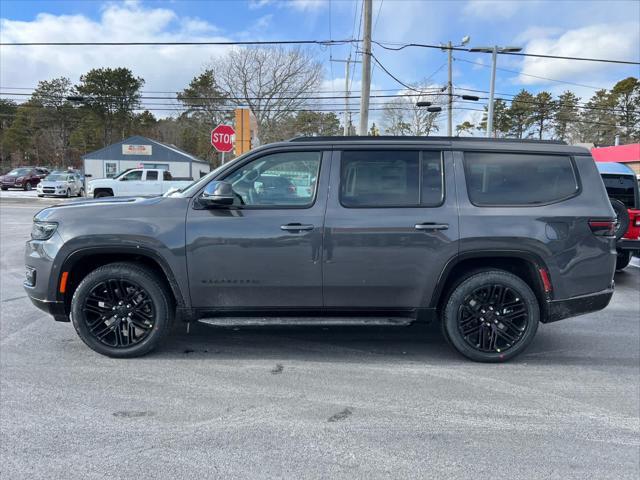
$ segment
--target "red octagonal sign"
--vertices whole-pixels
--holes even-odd
[[[219,125],[211,131],[211,143],[217,151],[222,152],[229,152],[233,149],[233,145],[235,138],[235,132],[232,126],[226,125]]]

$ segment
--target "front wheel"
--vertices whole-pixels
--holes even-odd
[[[78,197],[84,197],[85,195],[85,193],[84,188],[80,188],[78,192]]]
[[[141,356],[155,349],[171,328],[173,317],[173,308],[170,295],[163,283],[153,272],[142,266],[132,263],[112,263],[99,268],[88,274],[82,281],[73,295],[71,306],[71,319],[78,334],[85,344],[98,353],[111,357],[128,358]]]
[[[471,360],[482,362],[501,362],[509,360],[523,351],[532,341],[537,330],[540,316],[538,301],[532,290],[522,279],[508,272],[499,270],[480,271],[470,276],[457,285],[450,294],[443,313],[442,325],[444,336],[457,351]]]

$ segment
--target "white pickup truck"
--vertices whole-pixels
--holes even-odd
[[[96,179],[89,182],[87,188],[87,196],[97,198],[111,196],[159,196],[165,193],[171,189],[180,189],[192,183],[192,180],[174,180],[169,171],[158,169],[145,169],[140,168],[126,170],[112,178]]]

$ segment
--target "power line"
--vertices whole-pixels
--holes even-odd
[[[528,57],[536,57],[552,59],[598,62],[619,64],[640,65],[640,62],[634,61],[610,59],[564,56],[539,54],[515,52],[502,52],[498,51],[497,53],[501,55],[514,55]],[[414,47],[436,49],[450,49],[447,45],[438,44],[440,45],[428,44],[411,43],[401,44],[395,43],[396,47],[391,47],[388,45],[394,45],[393,42],[385,42],[373,41],[379,46],[388,50],[397,51],[407,48]],[[455,51],[469,52],[469,49],[458,47],[449,47]],[[476,53],[492,53],[490,52],[473,52]]]
[[[371,52],[371,56],[374,61],[385,73],[399,84],[408,89],[413,91],[420,92],[422,92],[421,91],[411,86],[410,86],[399,79],[388,70],[377,58],[374,54],[375,53]]]
[[[507,72],[544,80],[576,86],[588,88],[595,90],[607,90],[603,87],[598,87],[572,82],[534,75],[526,72],[520,72],[513,70],[497,67],[495,69]],[[481,66],[487,68],[491,68],[491,65],[486,65],[482,63],[459,58],[455,58],[456,60],[472,64]]]
[[[265,46],[272,45],[319,45],[324,46],[349,44],[358,41],[353,39],[345,39],[343,40],[290,40],[254,41],[196,41],[164,42],[160,41],[154,42],[0,42],[0,46],[216,46],[242,46],[261,45]]]
[[[0,46],[200,46],[210,46],[214,45],[223,46],[276,45],[323,45],[321,46],[352,44],[362,42],[357,38],[340,40],[283,40],[261,41],[257,40],[243,41],[183,41],[129,42],[0,42]],[[527,57],[608,63],[615,64],[640,65],[640,62],[627,60],[568,56],[514,52],[496,52],[501,55],[511,55]],[[388,50],[397,51],[412,47],[436,49],[448,49],[447,45],[435,44],[409,43],[402,44],[391,42],[371,41],[379,46]],[[457,47],[449,47],[455,51],[468,52],[468,49]],[[475,52],[479,54],[488,52]]]

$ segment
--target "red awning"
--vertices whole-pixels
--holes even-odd
[[[602,162],[618,162],[622,163],[631,162],[640,162],[640,143],[632,144],[598,148],[592,148],[591,150],[593,158],[597,161]]]

